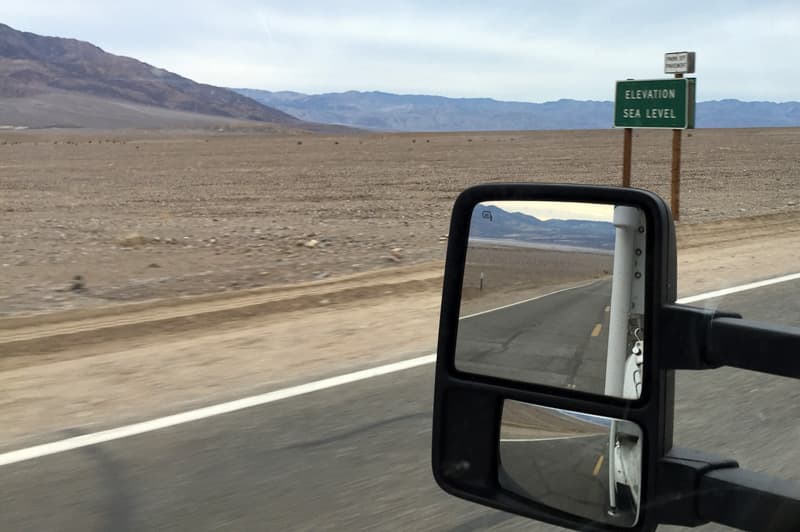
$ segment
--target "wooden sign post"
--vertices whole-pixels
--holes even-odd
[[[682,129],[673,129],[672,142],[671,182],[671,208],[674,220],[679,222],[680,216],[680,165],[681,157]],[[676,73],[674,78],[679,79],[684,75],[680,73]]]
[[[633,128],[625,128],[624,131],[623,158],[623,164],[622,187],[631,187],[631,168]]]
[[[695,64],[695,52],[676,52],[665,54],[665,73],[674,73],[674,79],[636,80],[617,81],[614,110],[614,127],[624,128],[623,162],[622,183],[624,187],[631,187],[632,132],[634,128],[672,129],[671,204],[674,220],[680,220],[680,168],[682,129],[694,128],[695,110],[696,78],[683,78],[684,73],[693,73]]]
[[[680,217],[680,184],[682,129],[674,129],[672,140],[671,188],[671,207],[674,220],[678,221]],[[696,52],[674,52],[665,54],[665,74],[674,74],[675,79],[682,79],[684,74],[695,73]],[[687,107],[687,112],[691,117],[687,127],[694,128],[695,88],[694,80],[691,85],[687,87],[690,93],[687,97],[690,107]]]

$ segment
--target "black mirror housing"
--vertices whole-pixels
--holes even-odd
[[[652,530],[656,525],[656,513],[648,504],[656,495],[659,461],[672,446],[674,374],[666,360],[668,354],[659,352],[665,330],[661,326],[660,314],[663,308],[676,300],[676,256],[674,226],[668,206],[655,194],[640,190],[590,186],[527,184],[488,184],[467,189],[456,199],[450,225],[437,352],[432,457],[434,478],[444,490],[456,496],[485,505],[570,528],[585,530]],[[479,202],[536,201],[609,204],[635,207],[643,213],[646,221],[645,301],[646,317],[644,334],[648,341],[647,363],[644,367],[642,394],[636,399],[592,395],[580,390],[562,389],[458,371],[455,362],[460,307],[471,216]],[[498,444],[504,402],[508,400],[599,417],[629,421],[639,426],[642,432],[641,505],[635,525],[622,527],[589,519],[537,503],[501,486]]]

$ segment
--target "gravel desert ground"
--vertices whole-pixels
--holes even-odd
[[[617,184],[621,181],[621,131],[594,131],[425,134],[377,134],[340,136],[277,136],[255,132],[221,132],[213,131],[39,132],[0,133],[0,209],[4,214],[0,232],[0,315],[74,308],[317,280],[388,267],[442,260],[451,205],[459,191],[470,185],[491,181],[518,181]],[[778,213],[800,213],[800,129],[750,129],[746,130],[696,130],[684,135],[681,221],[686,224]],[[642,131],[634,139],[633,184],[669,197],[670,132]]]
[[[311,378],[433,351],[435,344],[441,277],[451,203],[462,188],[489,180],[618,184],[621,178],[621,131],[603,131],[313,136],[278,136],[242,131],[0,132],[0,316],[0,407],[6,421],[5,442],[38,438],[64,427],[103,427]],[[679,224],[679,294],[687,295],[795,271],[800,263],[800,130],[792,129],[694,130],[684,138],[682,218]],[[669,132],[640,132],[634,140],[634,185],[668,196]]]

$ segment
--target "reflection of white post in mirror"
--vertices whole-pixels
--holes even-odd
[[[602,523],[623,527],[633,527],[638,522],[642,463],[642,432],[638,425],[627,420],[591,415],[574,411],[546,407],[504,399],[500,428],[498,480],[503,488],[517,495],[550,507]],[[618,429],[615,447],[607,448],[608,432],[615,423]],[[604,469],[613,470],[615,483],[602,482]],[[608,500],[614,496],[619,504],[609,513]]]
[[[644,262],[637,259],[636,250],[641,254],[641,248],[636,246],[636,236],[640,227],[644,229],[641,212],[636,208],[624,206],[617,206],[614,211],[614,224],[616,229],[609,324],[608,347],[606,362],[605,395],[624,397],[626,360],[631,353],[630,328],[634,275],[638,273],[641,278],[641,272],[634,271],[635,264]]]
[[[606,361],[605,395],[635,399],[640,396],[643,358],[642,317],[643,290],[644,240],[645,225],[642,212],[634,207],[618,206],[614,209],[615,243],[610,312],[608,345]],[[609,433],[609,513],[616,514],[618,505],[617,486],[638,497],[638,489],[632,489],[627,473],[634,465],[626,463],[628,455],[623,447],[620,428],[617,421],[612,421]]]

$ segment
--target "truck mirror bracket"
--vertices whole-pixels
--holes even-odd
[[[703,370],[727,366],[792,378],[800,378],[800,328],[758,322],[742,319],[739,314],[668,303],[661,308],[661,316],[666,342],[662,366],[671,369]]]
[[[742,318],[739,314],[676,304],[666,304],[661,309],[660,320],[663,324],[665,344],[663,352],[665,359],[662,364],[666,369],[681,369],[692,370],[715,369],[724,364],[710,358],[708,346],[714,320],[721,318]]]
[[[726,468],[738,468],[738,463],[734,460],[727,459],[708,454],[697,450],[674,447],[659,461],[659,479],[656,498],[651,502],[657,507],[657,519],[658,523],[692,527],[701,525],[709,522],[708,518],[702,518],[699,512],[697,501],[697,492],[704,475],[711,471]]]
[[[761,473],[740,469],[736,461],[721,458],[698,451],[684,448],[673,448],[660,460],[657,496],[651,502],[656,508],[658,523],[692,527],[713,522],[748,531],[792,531],[800,521],[800,484]]]

